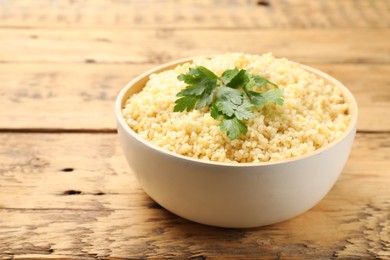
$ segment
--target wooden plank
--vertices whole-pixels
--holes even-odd
[[[0,115],[0,128],[17,129],[40,129],[44,128],[53,129],[105,129],[114,130],[116,126],[114,112],[114,101],[119,90],[129,81],[144,70],[152,68],[153,64],[145,65],[107,65],[85,64],[42,64],[0,64],[0,96],[2,101],[0,105],[2,111]]]
[[[0,208],[11,208],[60,209],[69,208],[77,210],[92,210],[97,208],[108,209],[127,209],[137,206],[149,206],[149,200],[145,199],[143,194],[126,164],[115,134],[1,134],[0,139],[2,146],[0,175],[1,179],[0,202]],[[346,192],[342,196],[353,196],[364,200],[373,186],[376,186],[377,196],[390,195],[387,191],[387,186],[390,179],[388,154],[390,137],[390,133],[378,134],[363,134],[358,134],[351,157],[338,184],[346,182],[347,188],[338,192]],[[346,194],[351,191],[348,187],[358,187],[364,180],[368,186],[356,194]],[[134,201],[127,201],[128,196],[138,198]],[[30,196],[32,199],[22,199]]]
[[[67,28],[77,28],[81,27],[100,28],[105,27],[109,28],[150,27],[197,28],[329,28],[388,28],[390,24],[390,17],[388,12],[389,4],[388,0],[345,0],[341,1],[335,0],[326,1],[282,0],[259,1],[255,0],[225,0],[219,1],[207,0],[197,1],[193,0],[181,1],[168,0],[160,1],[151,0],[137,1],[118,1],[102,0],[86,1],[44,0],[38,1],[14,0],[12,1],[2,1],[0,8],[0,27]]]
[[[355,30],[341,29],[329,30],[279,29],[271,30],[251,29],[245,30],[235,29],[227,30],[217,29],[213,30],[197,29],[186,30],[174,29],[106,29],[80,29],[76,28],[70,30],[26,29],[0,29],[0,41],[2,45],[2,51],[0,55],[0,63],[9,63],[36,62],[43,63],[52,62],[59,63],[76,62],[115,63],[159,63],[188,56],[239,51],[249,53],[257,53],[272,52],[277,56],[284,56],[303,63],[390,63],[390,54],[388,41],[390,37],[390,29],[359,29]]]
[[[116,127],[113,108],[116,95],[125,84],[138,74],[156,65],[153,64],[44,64],[29,63],[22,66],[18,64],[0,64],[0,114],[0,129],[62,129],[66,130],[77,129],[85,130],[114,131]],[[388,88],[390,80],[386,75],[390,75],[390,65],[367,65],[361,64],[357,65],[339,64],[309,64],[328,73],[343,82],[352,92],[356,97],[360,110],[359,131],[390,131],[390,98]]]
[[[388,157],[390,150],[390,134],[358,134],[349,160],[339,180],[329,194],[316,206],[304,214],[289,221],[266,227],[251,229],[226,229],[214,228],[193,223],[180,218],[161,208],[144,194],[126,164],[115,135],[105,134],[1,134],[0,139],[2,150],[0,154],[0,231],[0,258],[31,259],[61,258],[72,259],[104,257],[133,258],[193,257],[212,259],[230,258],[235,259],[281,258],[286,259],[372,259],[385,259],[389,256],[390,232],[390,196],[388,189],[390,182],[390,161]]]

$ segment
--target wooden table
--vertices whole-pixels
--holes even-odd
[[[222,259],[390,259],[390,0],[307,1],[303,0],[159,1],[122,1],[96,0],[92,1],[2,0],[0,4],[0,253],[0,259],[93,259],[97,258],[134,259],[159,258]],[[269,52],[321,69],[342,81],[356,96],[360,110],[359,128],[351,155],[339,180],[327,196],[319,204],[303,215],[282,223],[254,229],[222,229],[197,224],[180,218],[161,208],[143,192],[126,163],[117,139],[113,108],[114,100],[121,87],[136,75],[159,64],[188,56],[232,51],[259,54]]]

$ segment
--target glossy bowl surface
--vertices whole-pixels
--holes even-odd
[[[348,158],[356,132],[358,108],[355,99],[348,89],[332,77],[316,69],[302,65],[306,69],[341,89],[348,105],[351,121],[346,131],[336,140],[330,144],[311,153],[299,157],[268,163],[248,163],[234,164],[215,162],[209,162],[180,155],[167,151],[143,139],[128,126],[122,115],[122,109],[128,97],[133,94],[142,90],[151,74],[170,69],[178,65],[193,60],[190,58],[169,63],[145,72],[128,83],[120,92],[117,97],[115,108],[119,139],[129,165],[144,190],[149,196],[166,209],[184,218],[203,224],[222,227],[243,228],[263,226],[283,221],[299,215],[316,205],[330,190],[338,178]]]

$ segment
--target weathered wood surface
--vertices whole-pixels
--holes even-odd
[[[53,129],[71,129],[112,131],[116,129],[113,111],[115,98],[120,89],[129,81],[138,74],[154,66],[153,64],[60,64],[54,65],[29,63],[24,65],[16,64],[0,64],[0,96],[2,100],[0,104],[0,129]],[[382,75],[390,75],[390,65],[381,65],[321,64],[313,64],[313,66],[322,70],[337,78],[347,86],[356,97],[360,109],[359,131],[390,131],[390,94],[389,90],[390,78]]]
[[[163,0],[128,1],[110,0],[79,1],[63,0],[0,0],[0,259],[158,259],[165,258],[220,259],[390,259],[390,91],[390,0],[342,0],[316,1],[294,0]],[[343,82],[356,96],[359,106],[359,131],[349,160],[339,180],[327,196],[315,207],[301,216],[279,224],[255,229],[221,229],[196,224],[180,218],[161,208],[144,193],[126,163],[117,141],[113,111],[115,96],[121,87],[136,75],[158,64],[180,58],[202,54],[222,53],[228,51],[258,53],[269,52],[319,68]]]
[[[335,258],[346,259],[387,259],[390,255],[390,194],[388,190],[390,183],[390,134],[358,134],[351,156],[338,182],[326,197],[314,208],[298,217],[280,224],[256,229],[221,229],[196,224],[182,219],[161,208],[144,193],[124,160],[115,134],[3,134],[0,138],[2,149],[0,156],[0,257],[37,258],[62,257],[66,258],[125,257],[135,259],[150,257],[195,257],[211,259],[229,257],[238,258],[327,259]]]
[[[292,60],[305,63],[390,63],[390,53],[389,46],[390,30],[381,28],[377,29],[330,29],[325,31],[321,29],[275,29],[271,30],[257,29],[187,29],[167,28],[97,29],[78,28],[61,30],[53,29],[14,29],[6,28],[0,30],[1,51],[0,58],[0,63],[21,63],[25,62],[48,63],[92,63],[160,63],[195,55],[200,55],[238,51],[249,53],[258,53],[271,52],[277,56],[285,56]]]
[[[35,1],[23,0],[3,0],[1,14],[2,22],[0,27],[20,27],[24,28],[37,27],[49,28],[68,27],[104,27],[108,28],[119,27],[172,27],[187,28],[191,27],[204,28],[323,28],[388,28],[390,24],[390,18],[388,14],[389,0],[337,0],[317,1],[295,0],[173,0],[158,1],[154,0],[121,1],[99,0],[90,1],[44,0]]]

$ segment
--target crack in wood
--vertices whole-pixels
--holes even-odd
[[[102,196],[107,194],[104,192],[99,191],[99,192],[92,193],[88,193],[77,190],[67,190],[63,192],[62,195],[89,195]],[[111,193],[111,195],[113,194],[115,193]]]
[[[74,170],[74,168],[64,168],[60,171],[67,172],[73,172]]]
[[[390,198],[388,199],[377,200],[364,205],[360,212],[348,222],[356,222],[360,225],[360,229],[356,231],[346,239],[342,249],[334,252],[333,256],[336,258],[349,259],[390,259]]]

